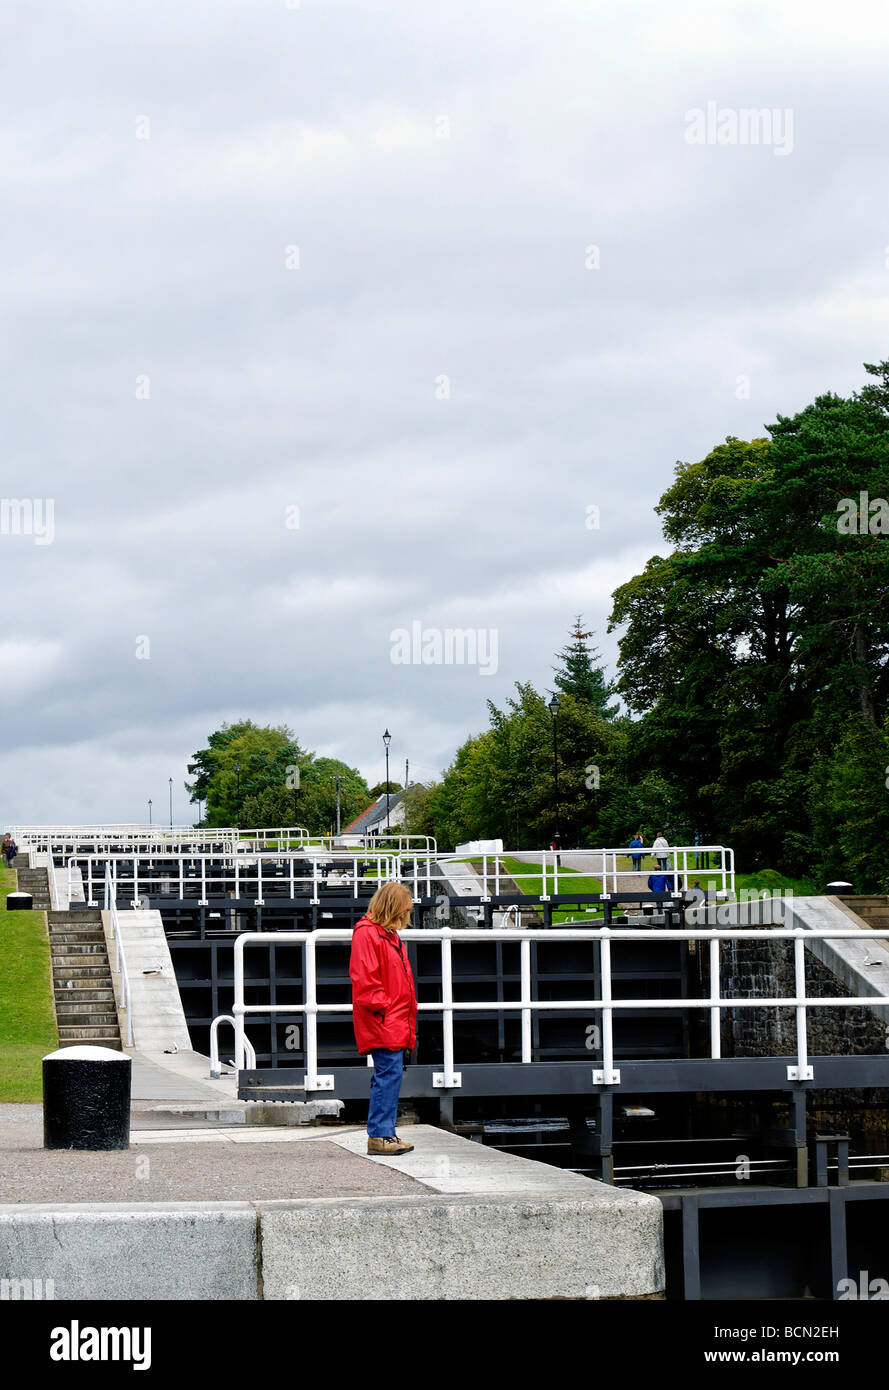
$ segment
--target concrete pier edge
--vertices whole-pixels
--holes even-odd
[[[419,1184],[417,1193],[262,1200],[204,1201],[25,1203],[0,1205],[0,1299],[109,1300],[353,1301],[362,1300],[658,1299],[664,1296],[663,1207],[657,1197],[614,1187],[528,1159],[503,1154],[425,1125],[410,1130],[417,1149],[400,1161],[366,1158],[368,1163],[401,1168]],[[237,1134],[246,1141],[250,1133],[239,1126],[229,1134],[203,1132],[220,1159]],[[329,1138],[358,1155],[367,1136],[354,1129]],[[307,1132],[284,1131],[288,1147],[317,1143]],[[189,1135],[154,1136],[154,1141],[189,1143]]]

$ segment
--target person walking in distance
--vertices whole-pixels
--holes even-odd
[[[662,831],[659,831],[657,837],[653,843],[651,852],[657,860],[659,868],[663,872],[667,871],[670,848],[668,842],[664,836]]]
[[[399,934],[410,922],[413,901],[407,888],[392,881],[384,885],[372,896],[365,915],[354,925],[349,972],[352,983],[353,1025],[358,1052],[371,1055],[373,1060],[367,1128],[367,1154],[396,1156],[412,1151],[413,1146],[400,1139],[395,1132],[398,1099],[402,1078],[405,1052],[415,1047],[417,1007],[416,991],[410,963]]]
[[[631,851],[641,851],[644,847],[644,840],[641,828],[629,843],[629,847]],[[642,854],[637,852],[632,852],[632,869],[635,873],[641,871]]]

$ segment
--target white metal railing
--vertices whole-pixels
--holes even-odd
[[[106,866],[111,865],[115,894],[136,901],[150,881],[157,884],[157,860],[169,861],[168,886],[160,891],[173,893],[174,883],[181,899],[199,886],[198,905],[207,905],[209,892],[241,898],[243,885],[254,884],[253,902],[264,905],[263,888],[274,885],[292,898],[311,890],[311,903],[320,903],[319,888],[323,880],[359,897],[359,886],[397,880],[410,888],[414,902],[449,888],[449,866],[467,864],[466,855],[334,848],[264,849],[249,851],[174,850],[170,845],[156,844],[127,853],[117,848],[69,855],[69,868],[79,864],[85,878],[87,901],[94,902],[93,883],[104,878]],[[516,868],[516,852],[486,853],[471,860],[482,903],[504,894],[507,877],[521,890],[548,902],[557,895],[570,896],[579,877],[599,881],[603,895],[647,888],[648,875],[644,870],[634,874],[622,861],[630,858],[626,850],[606,849],[522,852]],[[720,846],[692,846],[672,848],[667,876],[674,892],[691,887],[693,878],[717,879],[726,895],[734,890],[734,856],[731,848]],[[693,855],[718,855],[718,864],[707,870],[693,866]],[[571,858],[571,869],[561,861]],[[370,866],[367,876],[358,870]]]
[[[134,1040],[131,987],[120,930],[120,924],[111,881],[110,869],[107,869],[105,881],[105,910],[109,913],[110,937],[115,946],[115,962],[111,967],[120,977],[122,1008],[126,1012],[127,1022],[127,1037],[126,1046],[130,1047],[134,1046]]]
[[[219,1079],[221,1075],[218,1044],[218,1026],[222,1023],[228,1023],[236,1030],[235,1018],[229,1015],[220,1015],[213,1019],[210,1028],[210,1078]],[[253,1046],[245,1035],[244,1040],[247,1067],[256,1067],[256,1055]]]
[[[519,943],[521,983],[519,1000],[454,1001],[451,950],[465,942],[492,940],[487,930],[408,929],[400,933],[402,939],[441,944],[441,1001],[418,1003],[419,1012],[441,1013],[443,1070],[432,1077],[437,1089],[458,1089],[462,1082],[454,1068],[453,1013],[490,1011],[521,1014],[521,1063],[532,1064],[532,1014],[601,1010],[601,1064],[593,1069],[592,1080],[595,1086],[619,1085],[621,1072],[614,1066],[613,1013],[631,1010],[704,1010],[710,1013],[710,1058],[721,1058],[720,1025],[722,1009],[755,1008],[790,1008],[796,1012],[796,1061],[787,1063],[787,1079],[798,1081],[815,1079],[808,1059],[807,1008],[889,1007],[889,996],[807,996],[805,984],[805,942],[815,940],[862,939],[862,929],[767,928],[761,930],[701,927],[657,930],[656,941],[710,941],[710,994],[703,998],[613,998],[610,943],[652,942],[651,929],[565,927],[498,931],[498,939]],[[334,1089],[334,1075],[318,1076],[318,1016],[351,1014],[351,1004],[318,1003],[316,980],[316,952],[321,946],[351,942],[352,931],[327,928],[309,932],[242,933],[234,942],[235,1065],[243,1071],[247,1054],[246,1020],[250,1014],[300,1013],[305,1016],[305,1085],[307,1090]],[[723,997],[720,986],[720,941],[790,940],[794,942],[794,992],[792,996]],[[531,941],[599,944],[600,950],[601,994],[599,998],[550,1001],[531,998]],[[304,1003],[250,1004],[245,1003],[244,951],[249,947],[277,945],[301,942],[304,952]],[[869,930],[867,940],[889,938],[889,933]]]

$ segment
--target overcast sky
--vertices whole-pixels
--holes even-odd
[[[889,229],[886,88],[889,12],[873,3],[784,0],[758,4],[488,0],[126,0],[8,0],[1,13],[3,205],[0,227],[0,337],[4,394],[4,499],[52,499],[52,527],[43,535],[0,534],[3,815],[8,822],[115,821],[167,817],[169,776],[176,822],[192,818],[183,787],[187,759],[225,719],[290,724],[304,746],[383,776],[383,727],[392,731],[393,776],[434,777],[520,679],[549,690],[553,657],[578,611],[594,629],[612,675],[617,641],[605,633],[611,593],[664,545],[653,509],[680,459],[699,459],[731,433],[750,439],[824,390],[851,391],[866,379],[861,363],[889,356]],[[392,632],[468,628],[483,631],[488,664],[394,664]],[[776,112],[757,145],[744,140],[743,110]]]

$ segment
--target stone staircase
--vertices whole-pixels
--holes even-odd
[[[110,966],[100,911],[95,910],[79,910],[64,912],[47,911],[51,952],[53,986],[60,1047],[86,1043],[122,1050],[121,1040]]]
[[[859,895],[857,896],[844,896],[839,899],[843,904],[860,918],[868,927],[889,933],[889,896],[883,895]]]
[[[31,894],[33,899],[33,909],[39,911],[48,911],[51,905],[48,875],[46,868],[34,869],[23,867],[17,867],[22,856],[15,856],[14,865],[17,875],[17,890]]]

